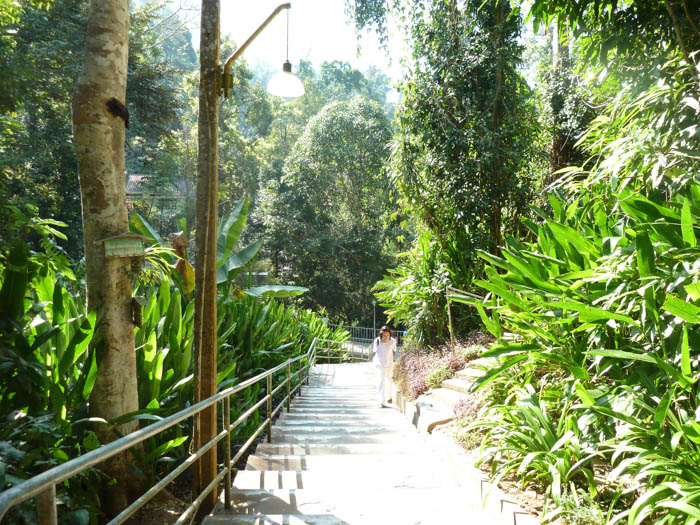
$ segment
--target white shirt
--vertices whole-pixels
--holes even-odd
[[[393,359],[396,348],[396,339],[392,338],[386,342],[382,342],[378,336],[373,343],[373,347],[374,355],[372,360],[374,364],[383,367],[391,367],[393,364]]]

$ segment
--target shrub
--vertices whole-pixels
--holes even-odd
[[[431,389],[434,388],[438,388],[441,386],[442,382],[453,376],[453,372],[444,365],[440,365],[428,373],[426,377],[426,387]]]
[[[410,399],[415,399],[421,395],[428,389],[437,385],[465,366],[466,360],[459,351],[451,351],[445,346],[434,350],[408,346],[402,351],[394,369],[394,379],[400,391]],[[434,371],[433,377],[429,378]],[[437,370],[444,370],[443,373]]]
[[[481,397],[479,393],[469,393],[455,405],[454,410],[455,416],[459,419],[467,419],[471,421],[475,420],[479,410],[482,405]]]

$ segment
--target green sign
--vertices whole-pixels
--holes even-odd
[[[143,241],[138,238],[117,238],[115,239],[107,239],[104,241],[106,257],[122,257],[143,256],[144,254]]]

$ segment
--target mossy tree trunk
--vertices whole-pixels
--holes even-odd
[[[92,0],[89,5],[84,62],[72,97],[72,121],[81,192],[87,279],[88,310],[99,310],[98,323],[99,341],[96,346],[99,370],[90,398],[90,415],[109,420],[138,409],[138,403],[131,296],[131,260],[127,258],[104,258],[104,246],[95,241],[128,231],[128,216],[125,201],[125,125],[128,119],[124,106],[126,91],[129,27],[129,0]],[[115,482],[105,483],[103,499],[104,509],[110,516],[124,508],[135,485],[126,463],[126,455],[121,455],[101,467]],[[103,443],[115,439],[118,432],[125,435],[137,427],[136,422],[115,428],[101,423],[95,428]]]

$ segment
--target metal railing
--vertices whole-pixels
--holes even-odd
[[[371,361],[372,355],[371,344],[367,345],[363,344],[355,343],[351,341],[341,343],[331,340],[317,339],[318,343],[317,346],[316,361],[330,362],[334,361],[343,362]]]
[[[226,389],[192,406],[155,423],[44,472],[0,493],[0,521],[10,508],[37,496],[38,520],[40,525],[57,525],[56,485],[156,435],[219,402],[223,404],[223,419],[222,430],[212,439],[190,455],[177,467],[109,522],[109,525],[120,524],[127,520],[179,475],[223,439],[225,443],[223,468],[209,485],[195,499],[178,519],[176,524],[182,524],[192,518],[205,498],[225,479],[225,508],[231,508],[231,472],[236,470],[234,466],[262,432],[267,429],[267,441],[271,443],[272,431],[272,421],[285,404],[289,413],[291,399],[301,388],[304,381],[309,385],[309,373],[316,360],[317,339],[314,339],[306,354],[296,357],[239,384]],[[262,380],[266,380],[266,394],[232,423],[230,421],[230,397]],[[268,405],[266,418],[231,459],[231,432],[264,404]],[[273,376],[286,368],[286,379],[273,389]],[[286,394],[274,409],[273,398],[286,384]],[[298,362],[298,370],[292,374],[292,366]],[[292,381],[299,378],[297,385],[292,388]]]
[[[375,328],[355,326],[347,326],[343,325],[329,324],[330,329],[342,328],[346,330],[350,333],[350,341],[354,343],[361,344],[370,345],[379,334],[379,328]],[[396,330],[392,330],[392,335],[397,341],[397,347],[401,347],[406,333],[405,331]]]

